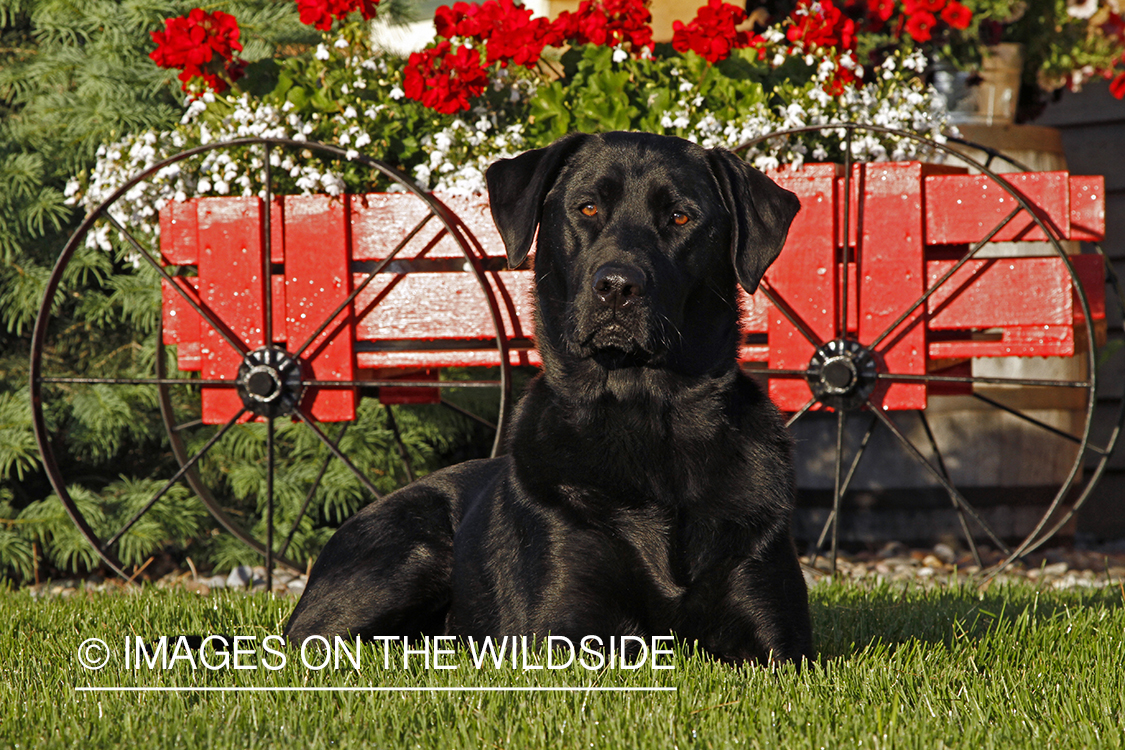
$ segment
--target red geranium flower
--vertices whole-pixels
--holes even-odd
[[[923,12],[936,13],[946,6],[947,0],[903,0],[904,9],[907,15],[913,15],[919,12]]]
[[[359,11],[365,20],[374,18],[379,0],[297,0],[301,22],[323,31],[329,30],[334,19],[344,19],[350,12]]]
[[[240,31],[236,19],[231,15],[218,11],[210,13],[196,7],[187,16],[165,19],[165,30],[150,32],[157,47],[149,56],[159,67],[172,69],[177,68],[182,71],[178,77],[182,82],[182,87],[186,92],[188,82],[195,78],[202,78],[209,87],[220,93],[229,87],[228,81],[234,81],[242,76],[246,62],[235,58],[235,52],[243,49],[239,41]]]
[[[552,27],[548,43],[558,44],[566,40],[572,40],[578,44],[593,44],[601,46],[617,46],[629,43],[634,50],[653,47],[651,21],[651,14],[642,0],[583,0],[576,13],[564,11],[557,17]]]
[[[1109,88],[1112,95],[1116,98],[1121,99],[1125,99],[1125,72],[1120,72],[1111,82]]]
[[[532,11],[514,4],[513,0],[488,0],[482,4],[455,3],[453,7],[443,6],[435,13],[435,25],[438,35],[446,38],[459,37],[472,38],[486,43],[488,65],[499,61],[504,67],[511,63],[532,67],[539,61],[551,26],[547,18],[532,18]]]
[[[880,22],[884,23],[888,21],[894,13],[895,7],[895,0],[871,0],[868,5],[868,12],[869,18],[876,19]]]
[[[461,45],[454,51],[449,40],[443,40],[434,47],[411,54],[406,67],[403,87],[405,95],[440,113],[453,114],[470,108],[469,100],[482,94],[488,82],[488,75],[481,65],[480,52]]]
[[[924,11],[920,11],[915,13],[909,17],[906,23],[905,28],[907,32],[916,42],[925,42],[931,40],[932,36],[932,32],[937,22],[936,18],[931,13]]]
[[[854,49],[857,43],[854,21],[846,16],[829,0],[800,0],[791,17],[794,23],[787,31],[787,37],[790,42],[795,44],[799,42],[806,48],[816,47],[821,48]]]
[[[949,4],[941,11],[941,19],[954,29],[962,30],[966,29],[970,25],[973,15],[971,10],[956,0],[950,0]]]
[[[726,59],[732,49],[749,46],[750,40],[749,33],[736,31],[737,25],[746,19],[743,9],[719,0],[709,0],[708,4],[700,8],[695,18],[686,26],[678,20],[673,23],[674,34],[672,41],[673,48],[682,53],[691,50],[713,63]]]

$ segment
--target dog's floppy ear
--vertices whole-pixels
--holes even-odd
[[[563,137],[547,147],[528,151],[516,157],[495,162],[485,171],[492,216],[506,249],[509,267],[515,268],[525,260],[530,250],[542,213],[542,204],[567,158],[588,136],[582,133],[574,133]]]
[[[796,194],[782,188],[762,173],[731,152],[717,147],[708,152],[712,170],[718,182],[726,208],[731,217],[731,253],[738,280],[748,293],[753,293],[767,269],[781,252],[790,226],[801,206]]]

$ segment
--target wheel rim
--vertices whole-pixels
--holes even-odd
[[[1050,229],[1024,197],[989,167],[994,157],[1005,157],[982,148],[989,156],[986,165],[947,146],[909,132],[851,123],[803,127],[764,135],[741,144],[735,151],[744,152],[771,139],[829,131],[844,131],[843,218],[842,269],[838,287],[839,308],[836,312],[836,339],[821,341],[797,313],[765,283],[760,287],[768,300],[817,351],[804,370],[747,369],[764,377],[806,378],[814,396],[789,418],[790,427],[814,408],[827,407],[836,414],[832,506],[815,545],[814,558],[821,552],[830,533],[831,570],[835,571],[841,506],[875,430],[882,426],[948,494],[956,510],[964,538],[979,565],[980,559],[971,525],[983,530],[1004,553],[1004,558],[989,572],[991,577],[1020,557],[1038,548],[1068,523],[1085,502],[1106,467],[1125,420],[1125,407],[1120,409],[1109,437],[1099,445],[1091,443],[1097,381],[1096,337],[1089,302],[1074,267],[1060,243],[1058,234]],[[880,360],[880,346],[954,276],[988,241],[1017,216],[1032,218],[1064,265],[1085,321],[1085,379],[1072,382],[1012,378],[917,376],[888,372]],[[1016,208],[967,252],[956,265],[871,341],[862,341],[848,334],[847,308],[853,168],[852,145],[855,131],[867,131],[909,139],[967,164],[1002,188],[1017,203]],[[932,462],[880,408],[872,408],[870,387],[881,380],[898,382],[951,383],[986,384],[1081,389],[1085,394],[1084,421],[1080,436],[1066,433],[1010,407],[973,392],[973,396],[1014,417],[1077,444],[1076,457],[1063,482],[1032,531],[1018,543],[1008,548],[957,490],[924,412],[918,412]],[[849,465],[844,460],[846,414],[861,410],[872,415]],[[1088,467],[1084,485],[1074,494],[1076,482],[1090,452],[1098,457],[1093,467]],[[1107,272],[1121,306],[1121,290],[1108,263]],[[855,255],[861,251],[862,242],[857,232]],[[1060,507],[1069,502],[1069,507],[1058,517]]]
[[[463,221],[431,195],[418,189],[406,176],[382,162],[326,144],[285,139],[253,138],[209,144],[181,152],[148,168],[124,184],[84,219],[60,254],[48,281],[33,333],[30,372],[30,387],[35,434],[48,478],[74,524],[110,570],[132,580],[114,549],[133,526],[179,481],[187,484],[219,524],[265,559],[267,587],[271,587],[275,562],[300,573],[305,569],[285,555],[323,477],[329,459],[342,461],[375,499],[381,494],[338,447],[347,423],[333,441],[300,405],[303,389],[365,388],[412,385],[408,382],[316,380],[303,371],[302,358],[319,340],[336,335],[340,311],[350,310],[362,289],[371,283],[429,222],[437,218],[438,232],[421,254],[446,235],[456,244],[487,305],[500,364],[497,381],[427,381],[413,385],[442,389],[474,387],[497,388],[500,396],[492,451],[495,456],[501,449],[511,390],[511,371],[507,338],[497,302],[482,263],[483,249]],[[220,316],[206,309],[165,271],[159,252],[150,252],[110,212],[111,207],[133,187],[170,165],[213,150],[256,146],[264,150],[262,174],[262,206],[270,207],[274,198],[270,151],[283,148],[312,151],[342,161],[358,163],[378,173],[421,201],[426,215],[410,235],[369,271],[344,302],[292,353],[277,345],[250,347]],[[43,375],[43,355],[51,320],[51,307],[66,267],[89,232],[103,217],[133,249],[141,261],[147,262],[219,336],[242,356],[238,372],[219,380],[169,377],[161,330],[156,332],[155,378],[86,378]],[[178,470],[116,534],[98,535],[73,498],[62,475],[44,415],[43,386],[50,383],[82,385],[151,385],[156,387],[162,420]],[[197,464],[242,418],[253,415],[266,421],[266,539],[264,544],[231,518],[203,480]],[[274,531],[275,419],[297,419],[329,454],[283,544],[275,551]],[[235,388],[243,407],[192,455],[182,433],[199,425],[177,421],[172,396],[173,387]],[[262,278],[271,279],[271,210],[263,210]],[[384,406],[408,479],[413,479],[413,469],[390,405]],[[264,283],[264,341],[273,342],[273,288]],[[493,427],[487,420],[453,406],[457,411]],[[377,302],[364,311],[369,315]]]

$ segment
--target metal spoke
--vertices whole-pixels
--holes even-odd
[[[302,410],[298,409],[295,414],[305,425],[309,427],[320,441],[329,449],[332,454],[348,467],[357,478],[373,495],[377,500],[383,496],[373,484],[339,449],[319,428],[311,418]]]
[[[358,296],[394,258],[426,225],[436,214],[431,210],[407,235],[404,239],[399,242],[353,290],[348,296],[322,323],[306,340],[293,355],[294,359],[300,358],[304,353],[321,335],[343,311],[347,309]],[[434,242],[447,234],[448,230],[443,227],[435,237]]]
[[[410,459],[405,445],[403,441],[391,408],[390,404],[383,404],[384,408],[386,412],[389,425],[404,465],[408,482],[413,482],[415,478]]]
[[[1092,384],[1088,381],[1065,381],[1022,378],[1011,378],[987,376],[945,376],[926,374],[884,373],[877,373],[875,377],[881,380],[899,381],[904,382],[986,384],[1020,386],[1030,386],[1076,388],[1090,388]]]
[[[974,392],[972,396],[1020,419],[1067,440],[1077,444],[1082,444],[1082,439],[1053,426],[1043,422],[997,401],[978,393]],[[1087,443],[1086,448],[1101,455],[1108,455],[1108,451],[1097,446]]]
[[[439,404],[467,418],[475,421],[493,430],[497,430],[497,425],[480,416],[473,413],[451,402],[444,398],[442,398]]]
[[[845,134],[844,173],[843,226],[842,261],[842,273],[835,277],[840,282],[837,337],[841,339],[847,338],[848,286],[849,271],[848,266],[850,235],[850,220],[852,171],[852,147],[853,129],[848,128]],[[857,230],[857,256],[859,247],[859,234]],[[835,560],[835,550],[833,550],[833,560]],[[832,238],[834,247],[836,238]]]
[[[879,407],[868,401],[868,407],[872,412],[892,433],[914,459],[930,472],[939,483],[956,501],[981,527],[990,538],[1005,554],[1009,554],[1009,549],[977,512],[960,493],[924,456]]]
[[[294,521],[291,530],[282,546],[277,553],[279,557],[283,557],[288,549],[299,528],[299,526],[319,488],[321,482],[333,457],[330,452],[324,459],[316,477],[306,496],[305,500]],[[338,447],[351,422],[344,422],[337,436],[333,442]]]
[[[846,495],[856,471],[865,452],[868,444],[878,423],[875,417],[871,417],[867,428],[842,484],[841,493],[842,497]],[[835,512],[829,514],[818,538],[812,561],[813,565],[822,548],[826,537],[835,517]]]
[[[814,348],[820,348],[824,343],[785,302],[774,293],[771,287],[763,280],[758,289],[766,298],[798,331]]]
[[[273,295],[272,272],[272,195],[271,184],[272,178],[270,161],[271,157],[271,144],[267,142],[264,145],[264,165],[263,169],[264,197],[264,212],[263,221],[264,235],[263,239],[262,276],[264,283],[264,345],[268,347],[274,345],[273,328]],[[267,566],[267,585],[270,578],[270,571]]]
[[[332,388],[394,387],[429,388],[454,388],[459,387],[482,388],[496,388],[502,385],[502,381],[484,380],[450,381],[371,380],[348,381],[324,380],[301,380],[301,387]]]
[[[125,526],[106,542],[102,544],[101,550],[107,550],[119,541],[124,534],[182,477],[189,471],[202,456],[206,454],[223,435],[248,411],[243,407],[239,412],[224,425],[203,447],[186,462],[180,468],[145,506],[132,517]]]
[[[809,411],[818,401],[818,400],[815,396],[808,401],[786,421],[785,426],[787,429],[797,422],[799,418]]]
[[[917,412],[932,451],[937,461],[939,470],[949,484],[952,485],[952,480],[942,454],[939,449],[934,435],[923,410],[918,410]],[[957,514],[958,518],[975,563],[979,567],[983,566],[980,555],[963,510],[951,494],[950,499]]]
[[[196,419],[188,422],[177,425],[172,428],[172,432],[180,432],[184,430],[204,425],[203,419]]]
[[[744,368],[743,372],[750,375],[759,375],[767,377],[800,378],[805,378],[808,374],[807,370],[801,369],[772,369],[768,368],[764,369],[748,368]]]
[[[834,576],[837,568],[839,518],[842,499],[842,478],[841,474],[843,459],[843,439],[845,426],[846,414],[845,410],[836,410],[836,452],[834,468],[834,488],[832,518],[831,569]]]
[[[275,431],[274,418],[267,418],[267,461],[266,492],[267,498],[266,516],[265,579],[267,592],[272,592],[272,574],[274,557],[273,548],[273,531],[275,453]]]
[[[159,378],[99,378],[77,377],[38,377],[35,382],[47,384],[78,384],[95,385],[99,384],[114,385],[184,385],[218,387],[233,387],[237,385],[236,380],[218,379]]]
[[[169,283],[172,287],[203,319],[212,328],[231,346],[242,356],[250,350],[239,337],[218,321],[180,285],[175,280],[149,253],[110,213],[106,212],[105,217],[126,239],[146,262],[154,268],[163,279]]]
[[[981,240],[972,247],[963,257],[940,278],[916,301],[868,345],[870,349],[874,350],[913,313],[920,307],[982,248],[986,244],[1004,227],[1009,223],[1022,211],[1022,207],[1017,207],[1003,219]]]

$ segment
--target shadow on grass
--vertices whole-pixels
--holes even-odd
[[[892,649],[902,644],[921,642],[951,647],[956,643],[979,641],[997,628],[1012,628],[1017,622],[1043,625],[1076,608],[1096,608],[1113,611],[1125,608],[1125,592],[1116,586],[1099,589],[1045,590],[1031,584],[995,586],[984,592],[971,585],[925,589],[915,586],[884,584],[869,588],[846,583],[823,583],[810,590],[810,605],[814,636],[814,645],[820,661],[852,656],[876,645]]]

